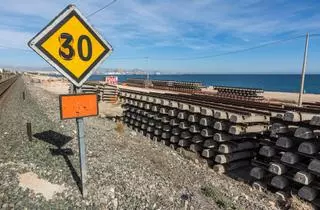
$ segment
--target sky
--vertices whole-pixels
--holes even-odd
[[[167,73],[217,73],[221,74],[238,73],[300,73],[302,66],[305,41],[304,35],[308,32],[312,34],[320,34],[320,0],[173,0],[117,0],[114,4],[87,19],[112,46],[115,52],[100,66],[104,68],[143,69],[151,72],[156,71]],[[70,3],[75,4],[85,16],[90,14],[107,4],[107,0],[4,0],[4,6],[0,7],[0,66],[25,67],[41,68],[49,66],[44,60],[28,48],[27,42],[56,16],[61,11]],[[307,73],[320,73],[320,36],[310,36]],[[243,52],[220,56],[214,56],[289,38],[303,36],[296,39]]]

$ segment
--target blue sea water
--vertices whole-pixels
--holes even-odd
[[[197,82],[201,82],[204,86],[228,86],[241,87],[260,88],[266,91],[294,92],[300,92],[300,75],[288,75],[290,74],[272,75],[271,74],[265,75],[241,74],[237,75],[225,74],[227,75],[219,74],[220,75],[212,74],[186,74],[182,75],[150,75],[150,79],[161,80],[191,81]],[[314,74],[310,75],[306,75],[305,82],[305,93],[320,93],[320,74]],[[129,78],[146,78],[146,75],[118,75],[119,82],[123,82]],[[105,76],[101,75],[94,75],[89,78],[89,80],[104,80]]]

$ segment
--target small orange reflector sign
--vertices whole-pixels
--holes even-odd
[[[69,119],[76,118],[93,116],[97,116],[98,114],[98,101],[97,94],[75,94],[73,95],[60,95],[60,111],[61,119]]]

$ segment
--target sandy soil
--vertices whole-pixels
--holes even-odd
[[[297,103],[298,101],[299,94],[297,93],[279,92],[270,92],[266,91],[263,95],[267,100],[271,101],[275,101],[291,103]],[[302,102],[319,102],[320,100],[320,94],[303,94]]]
[[[30,75],[26,78],[30,78],[30,80],[34,85],[34,86],[42,88],[46,90],[55,94],[67,94],[70,83],[64,78],[59,78],[47,76],[39,75]]]
[[[65,187],[61,185],[53,184],[47,181],[48,180],[40,179],[38,176],[38,175],[32,172],[26,172],[28,173],[20,174],[19,175],[19,184],[23,189],[27,188],[35,192],[35,193],[39,193],[41,194],[48,200],[52,199],[53,197],[56,193],[60,193],[64,191]]]
[[[36,75],[29,75],[29,81],[36,87],[41,88],[54,94],[60,95],[61,94],[68,94],[69,90],[70,82],[63,78],[57,78],[48,76]],[[99,112],[100,116],[109,117],[121,116],[122,110],[119,104],[112,104],[104,102],[99,102]]]

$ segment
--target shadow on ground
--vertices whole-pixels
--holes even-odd
[[[69,148],[61,148],[74,138],[64,135],[54,131],[50,130],[42,132],[34,134],[33,136],[39,140],[41,140],[50,144],[56,147],[57,148],[50,148],[50,153],[54,156],[62,156],[64,159],[70,171],[72,176],[78,187],[81,193],[82,191],[81,180],[77,172],[73,166],[68,156],[70,156],[74,155],[74,152]]]

